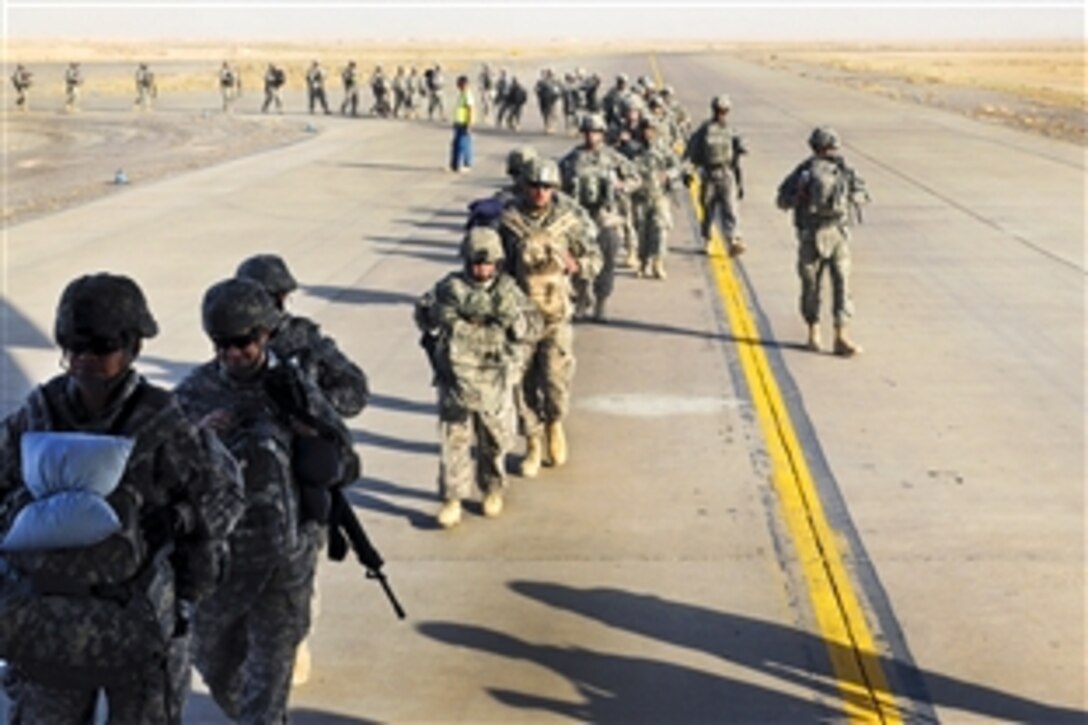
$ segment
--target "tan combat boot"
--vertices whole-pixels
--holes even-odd
[[[437,522],[441,527],[449,529],[461,522],[462,514],[462,508],[461,501],[457,499],[449,499],[444,504],[442,508],[437,515]]]
[[[568,459],[568,452],[564,429],[561,421],[555,421],[548,424],[547,429],[550,460],[553,466],[558,467],[564,465]]]
[[[809,351],[816,352],[821,352],[822,348],[820,328],[817,323],[808,324],[808,334],[805,346]]]
[[[542,464],[543,450],[543,444],[540,435],[528,436],[526,453],[521,462],[520,469],[521,476],[525,478],[535,478],[538,474]]]
[[[863,353],[862,347],[850,340],[847,336],[845,325],[836,326],[836,333],[834,343],[834,354],[843,357],[850,357]]]
[[[628,251],[626,262],[628,268],[637,270],[639,267],[639,258],[636,249],[632,246]]]
[[[308,644],[308,640],[304,639],[298,646],[296,650],[295,663],[292,672],[292,678],[291,682],[292,686],[299,686],[307,683],[310,678],[312,666],[312,655]]]
[[[747,248],[739,236],[728,239],[727,249],[730,257],[735,257],[739,256],[745,252]]]
[[[663,280],[667,279],[667,274],[664,267],[663,259],[659,256],[653,258],[652,268],[654,277]]]
[[[499,516],[502,512],[504,504],[503,495],[501,491],[497,490],[493,490],[487,493],[483,501],[483,512],[486,517],[493,518]]]
[[[593,320],[596,322],[607,322],[607,304],[605,298],[597,297],[594,307]]]

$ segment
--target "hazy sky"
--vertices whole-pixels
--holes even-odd
[[[798,0],[791,2],[676,2],[602,1],[578,2],[509,0],[505,2],[352,2],[344,0],[316,0],[312,2],[257,0],[177,0],[2,0],[7,38],[148,38],[264,40],[451,39],[579,39],[826,40],[1076,39],[1085,37],[1085,10],[1082,2],[1007,3],[970,0],[956,2],[886,1],[835,3]]]

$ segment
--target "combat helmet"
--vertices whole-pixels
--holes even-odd
[[[280,314],[270,296],[260,284],[250,279],[231,278],[220,282],[207,289],[202,304],[202,321],[205,332],[211,339],[238,337],[252,334],[256,329],[273,330],[280,318]]]
[[[546,158],[538,158],[527,163],[525,178],[525,182],[530,185],[557,187],[560,185],[560,175],[558,165],[554,160]]]
[[[731,107],[731,100],[728,94],[723,93],[716,96],[711,99],[711,110],[716,112],[723,110],[729,110]]]
[[[248,258],[241,263],[236,271],[235,276],[239,278],[252,280],[262,285],[267,292],[274,297],[292,292],[298,288],[298,284],[288,269],[286,264],[280,256],[272,254],[259,254]]]
[[[605,122],[603,116],[597,113],[588,113],[583,115],[580,121],[579,128],[579,132],[605,132]]]
[[[839,137],[836,131],[830,127],[822,126],[814,129],[810,135],[808,142],[811,148],[815,151],[838,148],[840,141]]]
[[[158,326],[149,309],[144,294],[137,284],[129,277],[102,272],[94,275],[85,275],[70,282],[61,295],[56,312],[54,330],[54,340],[62,347],[67,347],[72,341],[81,337],[90,338],[122,338],[137,339],[154,337],[158,332]]]
[[[513,179],[518,180],[522,177],[528,164],[539,157],[538,152],[533,148],[529,146],[521,146],[513,149],[508,153],[506,163],[506,174]]]
[[[500,237],[497,231],[489,227],[483,226],[476,226],[468,231],[461,245],[461,256],[467,264],[492,263],[497,265],[503,260],[504,254]]]

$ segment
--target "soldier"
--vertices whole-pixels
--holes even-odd
[[[545,132],[549,134],[555,131],[556,117],[556,106],[564,92],[549,68],[541,69],[541,75],[535,87],[535,92]]]
[[[351,418],[361,413],[368,401],[370,392],[366,376],[362,370],[342,353],[333,339],[322,334],[320,327],[308,318],[286,312],[287,298],[299,286],[282,258],[272,254],[259,254],[246,259],[239,265],[235,277],[249,279],[261,285],[272,299],[281,315],[269,342],[269,348],[282,361],[286,361],[306,373],[322,392],[329,403],[342,418]],[[303,640],[298,647],[292,681],[294,685],[304,684],[308,680],[311,667],[311,655],[307,640]]]
[[[508,111],[507,102],[507,93],[509,86],[509,80],[506,68],[500,68],[498,75],[495,81],[493,98],[496,111],[495,118],[495,126],[502,127],[504,120],[504,114]]]
[[[16,105],[18,110],[23,111],[29,111],[29,90],[32,84],[32,78],[33,74],[21,64],[17,64],[16,68],[11,77],[12,82],[17,94]]]
[[[490,66],[486,63],[482,65],[478,80],[481,111],[481,119],[486,120],[490,118],[494,99],[495,80]]]
[[[667,250],[667,236],[673,225],[671,192],[680,179],[681,165],[671,147],[658,138],[658,123],[649,118],[641,120],[642,150],[633,159],[641,183],[631,196],[636,229],[638,234],[639,276],[663,279],[667,276],[664,263]]]
[[[388,118],[392,111],[392,107],[390,101],[390,95],[391,91],[388,78],[384,73],[381,66],[376,66],[370,80],[370,85],[373,97],[373,104],[370,111],[371,114],[384,118]]]
[[[246,497],[244,515],[230,537],[231,564],[215,592],[198,606],[194,617],[193,658],[216,703],[231,720],[247,724],[286,722],[288,697],[296,649],[308,632],[317,555],[328,514],[329,487],[343,485],[357,478],[360,462],[351,447],[350,433],[322,394],[299,367],[277,357],[268,344],[281,315],[264,289],[252,280],[234,278],[217,283],[206,292],[202,305],[203,328],[214,343],[215,359],[193,370],[177,388],[178,400],[189,416],[203,427],[213,429],[243,466]]]
[[[436,64],[433,68],[429,69],[425,72],[425,80],[428,99],[428,119],[433,121],[437,112],[439,120],[446,121],[446,114],[443,97],[444,79],[441,66]]]
[[[727,118],[732,103],[726,94],[720,94],[711,100],[712,118],[704,122],[688,139],[684,155],[699,170],[701,183],[700,202],[702,213],[701,234],[705,250],[709,250],[712,226],[719,211],[722,230],[729,256],[737,256],[746,250],[739,233],[739,199],[743,198],[739,162],[740,156],[747,152],[741,138],[728,123]],[[692,178],[689,173],[685,180]]]
[[[607,92],[602,100],[602,109],[605,116],[606,123],[609,127],[621,125],[621,111],[622,105],[631,92],[629,88],[628,76],[622,73],[617,76],[615,85]]]
[[[585,114],[581,121],[580,130],[583,134],[583,143],[568,153],[559,163],[563,190],[577,201],[591,217],[598,230],[597,242],[603,257],[603,265],[597,277],[591,280],[582,275],[575,277],[576,304],[575,317],[581,318],[588,314],[591,302],[593,307],[593,320],[604,322],[607,316],[607,302],[614,288],[615,258],[618,250],[624,219],[617,209],[618,197],[628,192],[639,180],[633,165],[621,154],[604,144],[604,118],[596,114]],[[592,301],[589,286],[592,281]]]
[[[236,100],[241,93],[241,75],[224,59],[218,74],[218,78],[223,104],[223,111],[226,113],[231,113]]]
[[[529,356],[523,383],[524,404],[519,412],[523,431],[527,437],[527,451],[521,466],[522,476],[536,476],[541,465],[546,435],[549,456],[553,466],[563,465],[569,457],[563,421],[569,409],[570,392],[575,366],[571,320],[571,276],[580,272],[587,277],[595,276],[602,264],[593,223],[575,207],[559,203],[554,195],[562,181],[555,161],[541,159],[529,164],[521,194],[503,213],[499,229],[510,271],[542,315],[544,327]]]
[[[190,424],[170,392],[149,384],[133,367],[145,340],[159,331],[138,284],[126,276],[101,273],[77,278],[63,292],[55,315],[54,338],[63,351],[63,373],[33,390],[24,406],[5,420],[0,431],[0,527],[4,535],[0,589],[0,633],[10,668],[6,686],[12,699],[12,723],[92,723],[100,689],[106,693],[111,722],[180,724],[182,700],[187,689],[188,616],[192,605],[211,593],[223,568],[227,536],[241,514],[243,495],[239,467],[215,436]],[[97,530],[103,513],[119,523]],[[37,512],[52,514],[29,530]],[[18,539],[19,534],[34,533],[36,541]]]
[[[84,82],[79,62],[71,62],[65,72],[65,111],[70,113],[78,111],[79,92],[79,88]]]
[[[475,227],[468,231],[462,245],[463,270],[448,275],[418,301],[414,318],[424,335],[422,341],[432,365],[438,397],[441,456],[438,491],[444,503],[436,518],[444,529],[458,524],[462,517],[462,501],[471,496],[474,486],[483,494],[483,514],[492,518],[502,513],[506,486],[505,457],[511,438],[512,385],[519,383],[516,348],[539,324],[529,320],[537,311],[513,278],[501,272],[503,251],[497,231],[487,227]]]
[[[369,387],[365,373],[341,352],[334,339],[323,334],[319,326],[307,317],[291,314],[286,311],[288,296],[298,288],[298,284],[281,257],[271,254],[259,254],[244,260],[237,269],[236,277],[255,281],[264,287],[281,313],[279,320],[272,330],[269,346],[279,359],[292,363],[308,374],[340,416],[350,419],[362,412],[369,399]]]
[[[359,82],[357,64],[353,60],[348,62],[341,72],[341,77],[344,95],[340,108],[340,113],[345,116],[348,115],[349,109],[352,116],[357,116],[359,100]]]
[[[286,76],[284,71],[273,63],[269,63],[264,78],[264,83],[265,99],[261,109],[261,113],[266,113],[271,105],[275,105],[277,113],[282,113],[283,108],[283,104],[281,96],[281,90],[286,81]]]
[[[403,66],[398,66],[396,73],[392,81],[393,99],[393,104],[392,115],[396,118],[400,118],[406,112],[409,107],[411,92],[409,86],[409,81]]]
[[[500,112],[500,116],[505,115],[507,127],[513,131],[517,131],[520,126],[522,112],[528,98],[528,92],[515,75],[511,74],[504,98],[503,108]]]
[[[406,118],[414,120],[418,117],[420,102],[420,91],[423,86],[423,82],[418,70],[415,66],[412,66],[404,82],[404,109]],[[425,88],[423,92],[425,95]]]
[[[146,112],[151,110],[152,100],[157,97],[157,87],[154,74],[148,67],[147,63],[140,63],[135,73],[135,83],[137,94],[134,105],[138,109]]]
[[[855,214],[860,222],[860,206],[870,201],[864,180],[846,163],[841,154],[838,134],[829,127],[818,127],[812,131],[808,142],[814,154],[795,168],[779,185],[776,202],[780,209],[793,211],[793,220],[799,242],[797,267],[802,287],[800,302],[801,313],[808,326],[807,348],[815,352],[822,350],[819,323],[822,277],[825,269],[830,271],[833,293],[832,311],[835,329],[834,354],[847,357],[862,353],[862,348],[848,338],[847,327],[853,316],[853,306],[849,286],[851,263],[849,247],[849,230]]]
[[[314,60],[307,72],[306,79],[308,93],[309,111],[311,115],[315,112],[315,105],[319,102],[326,116],[330,114],[327,102],[325,88],[326,73],[317,60]]]

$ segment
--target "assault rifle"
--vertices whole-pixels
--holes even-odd
[[[341,561],[345,559],[349,545],[366,571],[366,578],[376,580],[380,585],[399,619],[404,619],[406,614],[393,591],[382,569],[384,561],[379,553],[373,546],[340,488],[330,489],[331,499],[328,550],[329,558],[334,561]]]

